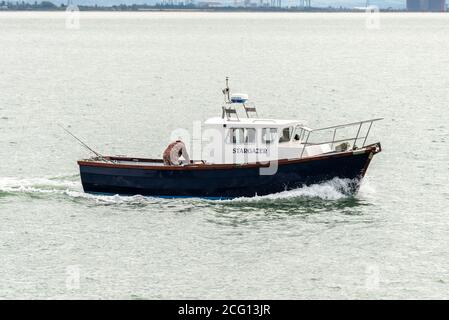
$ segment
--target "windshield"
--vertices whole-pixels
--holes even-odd
[[[280,138],[279,139],[279,143],[286,142],[290,141],[293,131],[293,127],[282,128],[282,134]]]

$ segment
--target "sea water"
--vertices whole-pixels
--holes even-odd
[[[81,13],[78,28],[67,27],[66,13],[20,13],[0,12],[0,298],[117,298],[121,299],[232,298],[296,299],[301,298],[449,298],[449,124],[449,16],[442,14],[378,14],[375,25],[365,13]],[[372,141],[381,141],[384,151],[374,157],[358,195],[347,196],[347,181],[338,179],[277,194],[221,201],[90,195],[83,193],[76,161],[91,155],[57,125],[67,127],[100,153],[160,158],[175,128],[191,131],[196,122],[221,114],[222,89],[226,75],[230,77],[231,90],[248,93],[263,117],[301,119],[312,128],[384,116],[371,130]]]

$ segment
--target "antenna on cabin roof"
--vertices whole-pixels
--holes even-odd
[[[229,77],[226,77],[226,88],[222,90],[222,91],[224,95],[225,103],[230,103],[230,89],[228,84],[229,80]]]

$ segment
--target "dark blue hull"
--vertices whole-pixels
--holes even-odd
[[[279,161],[276,173],[272,175],[260,175],[260,166],[207,166],[192,168],[185,167],[172,169],[165,167],[138,167],[108,164],[109,165],[92,164],[83,161],[79,161],[82,184],[85,192],[118,194],[127,195],[143,195],[167,197],[197,197],[218,198],[249,197],[257,195],[266,195],[326,181],[336,177],[354,180],[350,191],[354,193],[358,190],[358,182],[364,175],[375,151],[369,149],[362,153],[349,152],[313,158],[290,161]]]

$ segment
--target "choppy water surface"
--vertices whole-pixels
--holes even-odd
[[[0,298],[10,298],[449,298],[449,189],[448,185],[449,93],[449,17],[445,15],[381,14],[380,29],[367,29],[364,14],[129,13],[90,13],[81,16],[80,30],[67,30],[62,13],[0,13]],[[219,201],[195,199],[168,200],[147,197],[93,196],[82,192],[75,160],[89,155],[55,124],[64,123],[102,153],[144,156],[160,156],[174,128],[192,129],[192,122],[220,114],[222,80],[229,75],[233,89],[251,94],[264,117],[303,118],[313,127],[377,117],[386,117],[373,131],[385,150],[375,157],[359,195],[351,197],[345,195],[346,180],[337,180],[269,196]]]

